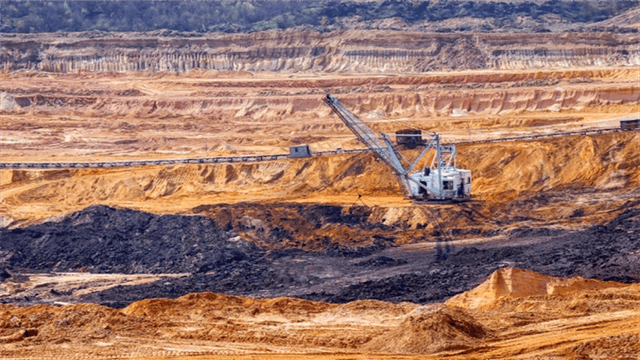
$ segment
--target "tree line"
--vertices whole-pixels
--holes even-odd
[[[2,17],[0,32],[15,33],[93,31],[149,31],[162,29],[191,32],[247,32],[274,29],[285,29],[300,26],[311,26],[321,31],[330,27],[342,27],[342,20],[358,16],[359,21],[369,21],[397,17],[411,23],[424,20],[435,21],[468,16],[480,18],[493,18],[509,23],[522,16],[529,16],[535,19],[548,14],[554,14],[571,23],[581,22],[586,23],[604,20],[639,5],[639,1],[562,1],[554,0],[542,2],[434,1],[408,1],[394,0],[363,2],[345,1],[293,1],[228,0],[224,1],[0,1],[0,13]]]

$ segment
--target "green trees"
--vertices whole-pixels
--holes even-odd
[[[321,27],[340,24],[342,18],[357,16],[364,21],[369,21],[393,17],[401,18],[410,23],[423,20],[436,21],[465,16],[500,19],[507,21],[518,16],[530,16],[537,18],[545,14],[556,14],[570,22],[590,22],[603,20],[616,15],[628,9],[639,6],[639,1],[563,1],[551,0],[543,3],[535,2],[437,1],[406,1],[392,0],[365,2],[304,0],[300,1],[229,0],[219,1],[18,1],[0,1],[0,32],[11,33],[102,30],[107,31],[145,31],[161,29],[202,32],[217,31],[231,32],[238,31],[246,32],[277,28],[284,29],[302,25]]]

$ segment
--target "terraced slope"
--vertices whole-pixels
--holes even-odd
[[[636,118],[640,107],[637,9],[584,20],[564,11],[567,6],[609,6],[605,3],[561,3],[546,9],[564,14],[486,19],[440,15],[436,22],[405,18],[343,19],[344,28],[300,29],[246,33],[60,33],[3,35],[0,80],[0,161],[119,161],[283,154],[291,145],[309,144],[314,152],[362,147],[320,99],[330,92],[379,133],[414,127],[440,133],[446,142],[458,142],[458,166],[472,170],[474,201],[461,204],[416,204],[400,196],[395,176],[369,152],[258,163],[193,164],[83,169],[0,169],[0,357],[159,358],[310,358],[314,359],[429,358],[634,358],[638,351],[637,323],[640,211],[640,134],[634,131],[491,143],[477,142],[489,138],[619,127],[619,120]],[[468,3],[493,8],[545,8],[544,2]],[[415,6],[457,6],[468,2],[422,3]],[[380,2],[381,8],[412,3]],[[342,9],[357,12],[371,3]]]
[[[4,36],[0,65],[4,70],[31,69],[49,72],[66,73],[80,71],[100,72],[159,71],[183,72],[195,69],[226,71],[272,71],[290,73],[368,73],[399,74],[454,70],[487,69],[571,68],[593,66],[632,66],[640,63],[637,33],[585,32],[518,34],[508,33],[450,33],[374,30],[352,30],[324,33],[306,30],[299,31],[289,30],[246,34],[202,34],[179,39],[163,32],[111,34],[97,37],[92,33],[73,33],[61,35],[47,35],[13,34]]]

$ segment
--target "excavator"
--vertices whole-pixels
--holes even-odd
[[[388,134],[382,133],[380,138],[360,119],[343,105],[338,99],[328,94],[323,100],[353,133],[364,144],[392,169],[397,177],[404,195],[416,201],[458,202],[470,200],[471,196],[471,170],[457,168],[456,149],[454,144],[443,145],[438,134],[427,135],[412,131],[400,131],[395,134]],[[412,143],[418,143],[424,147],[418,156],[411,161],[405,157],[389,138],[394,137],[411,136]],[[417,136],[427,137],[418,141],[413,141]]]

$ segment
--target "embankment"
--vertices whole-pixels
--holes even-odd
[[[584,32],[520,34],[514,33],[459,33],[455,34],[382,30],[352,30],[323,33],[306,30],[300,30],[258,32],[247,34],[203,34],[174,38],[170,32],[132,33],[110,33],[99,36],[93,33],[37,34],[7,34],[3,40],[3,49],[0,64],[4,70],[33,69],[50,72],[66,72],[87,71],[98,72],[163,71],[184,72],[192,69],[297,72],[352,73],[388,73],[392,68],[394,73],[409,73],[430,71],[497,68],[502,69],[525,69],[536,67],[633,66],[640,62],[637,45],[638,33]]]

